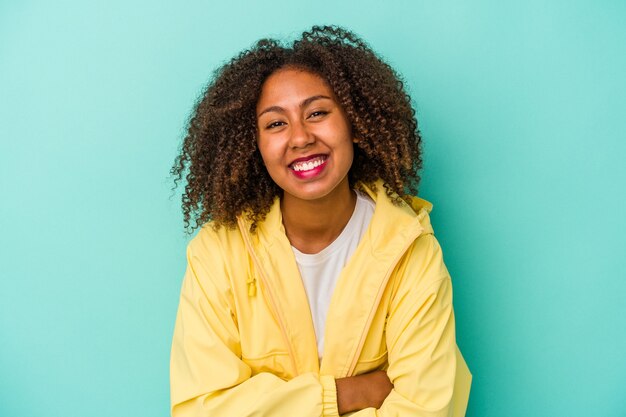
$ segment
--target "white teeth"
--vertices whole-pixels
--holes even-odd
[[[311,161],[301,162],[293,164],[292,167],[295,171],[306,171],[311,170],[321,165],[325,160],[325,158],[317,158]]]

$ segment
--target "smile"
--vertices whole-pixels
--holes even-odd
[[[303,159],[297,160],[290,165],[291,169],[297,172],[302,172],[314,170],[314,169],[319,167],[325,163],[327,159],[327,155],[320,155],[309,159]]]
[[[301,180],[311,180],[319,176],[325,169],[328,159],[328,155],[314,155],[304,158],[300,158],[296,160],[289,165],[291,171],[295,177]]]

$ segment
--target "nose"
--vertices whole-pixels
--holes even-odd
[[[293,149],[304,148],[315,142],[315,136],[309,130],[306,125],[303,121],[296,121],[291,124],[291,129],[289,141],[289,146]]]

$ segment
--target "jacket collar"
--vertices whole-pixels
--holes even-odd
[[[408,232],[415,232],[407,229],[421,228],[424,233],[434,233],[428,215],[432,209],[432,204],[418,197],[412,197],[408,203],[400,198],[393,191],[388,197],[384,182],[379,180],[371,187],[359,182],[356,187],[368,195],[374,200],[376,207],[368,232],[372,241],[373,246],[380,249],[385,249],[380,246],[381,241],[387,242],[390,236],[403,236]],[[263,247],[270,248],[277,241],[287,239],[282,221],[282,214],[280,208],[280,199],[276,198],[264,221],[259,223],[253,240]]]

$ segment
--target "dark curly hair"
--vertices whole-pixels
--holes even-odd
[[[262,39],[217,70],[203,95],[198,101],[188,124],[188,131],[171,171],[176,187],[184,175],[187,183],[181,200],[185,224],[189,232],[212,219],[214,226],[235,227],[237,216],[244,215],[252,222],[252,228],[265,217],[276,197],[282,195],[282,191],[272,180],[263,164],[256,140],[257,132],[256,107],[264,81],[274,72],[285,67],[301,68],[321,76],[333,90],[351,125],[353,136],[359,140],[354,145],[354,160],[349,172],[349,182],[353,188],[358,181],[373,186],[378,179],[383,180],[387,194],[397,193],[402,199],[416,193],[422,161],[421,156],[421,140],[414,111],[399,75],[370,49],[365,42],[350,31],[334,26],[314,26],[289,46],[272,39]]]

